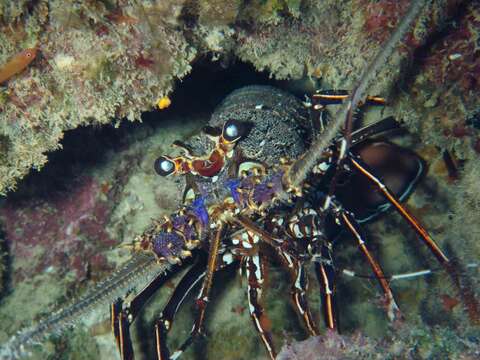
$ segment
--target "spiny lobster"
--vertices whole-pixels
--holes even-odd
[[[186,176],[185,206],[153,227],[134,242],[134,249],[153,253],[160,262],[178,263],[195,253],[202,248],[208,255],[207,261],[201,259],[184,275],[155,325],[156,350],[158,359],[177,359],[202,331],[206,310],[215,273],[235,262],[241,263],[245,270],[250,315],[270,357],[275,360],[276,352],[267,324],[266,312],[261,305],[265,263],[270,252],[274,253],[291,276],[291,292],[293,303],[309,334],[317,336],[318,330],[308,305],[306,263],[313,262],[321,287],[325,323],[328,328],[337,329],[334,309],[335,275],[332,252],[333,248],[332,228],[342,227],[351,233],[372,269],[383,291],[388,315],[391,321],[400,320],[402,316],[382,268],[367,248],[366,240],[359,223],[370,219],[392,206],[409,222],[440,262],[448,267],[449,260],[422,226],[400,203],[411,191],[423,172],[423,162],[412,152],[384,141],[369,141],[368,137],[396,127],[393,119],[389,118],[351,133],[351,149],[342,155],[346,137],[338,136],[314,168],[309,178],[298,187],[293,187],[287,179],[295,163],[274,153],[273,148],[292,153],[302,150],[298,138],[305,135],[306,117],[302,115],[300,101],[274,88],[253,86],[238,90],[227,98],[213,117],[211,123],[222,127],[207,127],[205,131],[213,147],[199,140],[191,144],[175,143],[184,154],[176,157],[162,156],[155,161],[155,170],[162,176]],[[176,312],[187,295],[200,281],[202,285],[195,302],[197,314],[190,335],[176,352],[170,353],[166,344],[166,336],[171,327]],[[112,305],[112,324],[122,359],[133,359],[133,348],[128,335],[129,327],[138,312],[139,307],[135,298],[130,304],[119,301]],[[311,101],[322,127],[325,106],[343,101],[347,96],[344,92],[315,93]],[[331,186],[335,178],[349,176],[347,189],[353,186],[358,195],[355,200],[346,191]],[[295,148],[276,146],[289,137],[294,137]],[[143,291],[149,294],[159,286],[155,280]],[[369,97],[367,101],[376,104],[384,104],[383,98]],[[269,162],[258,160],[266,158],[261,151],[271,148]],[[275,136],[269,136],[265,129],[271,126]],[[292,118],[297,121],[282,129],[282,123],[287,124]],[[343,155],[343,165],[337,169],[338,160]],[[379,197],[375,190],[379,190],[387,201]],[[144,293],[139,293],[138,298],[143,303]],[[387,180],[383,183],[375,172]],[[289,109],[290,114],[282,113],[282,109]]]

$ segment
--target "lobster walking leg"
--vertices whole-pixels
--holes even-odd
[[[316,93],[311,96],[311,100],[308,104],[313,110],[312,115],[312,120],[314,128],[323,131],[325,127],[325,122],[323,117],[326,106],[331,105],[340,104],[349,97],[350,92],[346,90],[324,90]],[[372,105],[379,105],[383,106],[386,102],[384,98],[377,96],[367,96],[366,103]]]
[[[402,317],[399,307],[396,303],[389,284],[385,275],[379,264],[370,253],[366,246],[365,239],[363,232],[354,217],[348,212],[340,208],[337,216],[340,221],[356,239],[361,250],[367,259],[384,293],[385,297],[388,318],[392,321],[401,319]]]
[[[205,261],[197,261],[187,272],[182,278],[175,288],[174,292],[169,299],[155,325],[156,351],[158,360],[168,360],[170,356],[166,342],[166,336],[172,326],[174,318],[179,308],[187,296],[194,288],[205,276]]]
[[[134,360],[134,355],[133,348],[129,332],[130,323],[128,317],[127,313],[123,309],[123,300],[119,300],[111,305],[111,323],[112,331],[114,335],[116,340],[119,353],[122,360]]]
[[[339,174],[340,174],[340,169],[342,168],[349,149],[352,144],[352,139],[353,117],[349,116],[345,125],[344,136],[338,140],[339,146],[335,169],[328,193],[324,200],[323,209],[325,211],[330,207],[333,196],[335,192]],[[321,119],[322,113],[327,105],[339,104],[349,97],[349,92],[345,90],[331,90],[317,93],[312,96],[313,109],[319,112],[323,127],[323,122]],[[384,98],[376,96],[368,96],[365,103],[376,105],[385,105],[386,102]]]
[[[302,262],[292,256],[281,248],[276,248],[278,254],[282,260],[283,265],[287,268],[291,275],[292,279],[292,283],[291,292],[293,303],[295,306],[296,311],[302,320],[303,320],[308,331],[311,336],[315,336],[319,334],[317,327],[311,313],[306,294],[308,287],[308,279]]]
[[[315,105],[318,104],[322,106],[333,104],[341,104],[350,95],[350,91],[346,90],[324,90],[311,95]],[[374,105],[385,105],[386,102],[384,98],[377,96],[367,96],[366,103]]]
[[[254,323],[255,327],[259,333],[262,341],[264,344],[271,359],[275,360],[276,356],[276,353],[269,328],[269,321],[266,316],[264,310],[259,301],[261,299],[264,280],[263,267],[261,261],[260,255],[256,254],[255,255],[246,257],[246,275],[248,283],[247,288],[247,292],[250,314]]]
[[[202,333],[205,315],[205,311],[209,300],[209,295],[213,280],[213,276],[217,268],[218,258],[218,254],[221,242],[221,238],[223,231],[224,225],[223,221],[216,224],[215,234],[210,240],[206,273],[204,277],[202,287],[200,292],[196,299],[196,307],[197,312],[194,324],[189,336],[179,348],[171,355],[170,359],[177,359],[190,345],[198,335]]]
[[[362,174],[368,179],[382,192],[385,197],[411,226],[417,233],[437,259],[442,265],[450,276],[455,286],[458,290],[459,294],[472,322],[475,323],[480,323],[480,305],[472,292],[467,287],[463,286],[458,271],[458,264],[454,264],[443,252],[421,224],[398,200],[383,182],[368,169],[368,166],[363,163],[361,159],[351,154],[348,157],[350,163]]]
[[[158,360],[166,360],[170,359],[168,347],[166,343],[167,333],[171,330],[174,318],[177,312],[184,301],[205,276],[206,274],[205,268],[206,262],[204,257],[200,257],[200,259],[189,269],[176,286],[174,291],[160,315],[160,316],[155,325],[156,347],[156,351]],[[233,263],[233,258],[225,254],[220,265],[219,263],[219,269],[223,269]]]
[[[129,303],[125,303],[123,299],[120,299],[111,305],[111,323],[112,331],[116,339],[118,349],[122,360],[130,360],[134,358],[133,346],[132,346],[129,329],[140,310],[152,295],[162,286],[163,286],[168,277],[163,273],[156,277],[141,290]]]
[[[441,264],[445,266],[450,271],[451,269],[450,262],[447,256],[442,251],[426,230],[414,216],[402,205],[400,203],[393,194],[368,168],[359,158],[351,154],[348,157],[349,162],[362,174],[368,179],[382,192],[385,197],[406,220],[413,228],[422,239]]]
[[[273,238],[268,232],[258,227],[247,219],[240,216],[235,220],[251,232],[255,234],[264,242],[270,245],[276,252],[280,259],[282,264],[290,273],[292,280],[292,298],[296,310],[305,323],[308,332],[313,336],[318,335],[318,330],[311,314],[306,295],[307,287],[307,277],[304,270],[303,264],[292,254],[281,246],[286,244],[281,240]]]
[[[295,274],[294,283],[292,286],[292,298],[297,310],[304,322],[310,335],[315,336],[319,334],[319,332],[311,314],[307,299],[306,292],[308,288],[308,278],[305,271],[302,261],[296,261],[294,266]]]
[[[337,321],[334,310],[334,301],[335,283],[334,285],[335,275],[330,248],[326,245],[321,246],[320,254],[321,262],[315,262],[315,271],[321,286],[322,298],[322,304],[324,316],[324,320],[327,328],[334,330],[337,328]]]

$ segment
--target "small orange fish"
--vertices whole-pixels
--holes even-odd
[[[15,75],[21,72],[35,59],[37,52],[37,48],[27,48],[16,55],[12,58],[4,65],[0,69],[0,84],[8,80]]]

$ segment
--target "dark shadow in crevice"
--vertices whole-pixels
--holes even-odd
[[[143,136],[147,136],[157,129],[167,124],[172,117],[180,115],[186,116],[212,113],[214,109],[228,93],[242,86],[254,84],[266,84],[275,85],[279,83],[269,79],[268,74],[256,72],[252,66],[247,64],[238,62],[226,70],[215,63],[206,60],[196,65],[189,76],[176,84],[174,93],[170,95],[172,103],[170,107],[161,111],[157,110],[145,112],[141,116],[142,122],[130,122],[123,120],[117,129],[113,125],[99,126],[85,126],[66,132],[61,142],[62,149],[48,154],[48,162],[39,172],[32,169],[28,175],[18,183],[17,191],[8,194],[7,201],[14,201],[50,198],[56,194],[69,191],[80,176],[95,166],[104,164],[108,159],[107,154],[112,151],[116,152],[126,148]]]

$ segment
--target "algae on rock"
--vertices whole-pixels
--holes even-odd
[[[172,9],[178,8],[182,1],[152,2],[120,1],[113,9],[103,2],[68,2],[51,0],[47,2],[26,2],[24,10],[13,17],[5,15],[8,22],[0,25],[0,64],[4,63],[14,54],[27,47],[37,47],[39,54],[32,64],[21,74],[13,78],[1,88],[2,100],[0,107],[0,138],[5,161],[0,164],[0,194],[14,187],[16,179],[21,178],[32,168],[40,169],[47,161],[46,152],[57,149],[64,131],[89,124],[104,124],[124,118],[131,120],[139,119],[141,112],[152,108],[158,99],[172,92],[173,81],[186,75],[191,69],[190,64],[196,55],[196,49],[188,44],[183,33],[176,26],[176,14]],[[3,14],[10,14],[13,10],[3,4]]]
[[[299,79],[329,88],[350,89],[366,64],[388,35],[410,2],[406,0],[297,1],[185,0],[127,1],[108,2],[43,0],[39,1],[0,2],[0,66],[24,48],[38,46],[39,56],[27,69],[0,87],[0,193],[5,193],[32,168],[40,170],[47,161],[47,152],[58,148],[65,131],[88,125],[119,124],[124,119],[140,119],[140,113],[153,107],[158,99],[173,92],[175,81],[183,78],[198,59],[212,59],[211,67],[227,67],[239,58],[278,79]],[[120,243],[128,242],[146,226],[149,219],[172,210],[179,195],[156,182],[151,167],[156,151],[165,150],[159,145],[187,135],[187,129],[197,130],[201,120],[191,113],[187,120],[175,117],[158,128],[158,133],[138,137],[139,145],[107,156],[107,165],[81,171],[82,175],[63,189],[71,196],[51,205],[51,199],[28,198],[22,206],[9,199],[2,206],[1,217],[10,234],[7,243],[17,246],[11,254],[13,267],[12,284],[15,289],[4,299],[0,313],[9,325],[0,336],[4,340],[22,325],[28,324],[71,295],[88,289],[94,281],[107,274],[128,255],[115,247]],[[478,45],[479,2],[445,1],[432,3],[395,59],[378,78],[372,89],[387,97],[390,106],[375,112],[375,116],[395,115],[417,138],[408,145],[422,154],[431,165],[431,174],[412,197],[409,204],[440,242],[463,261],[473,261],[478,258],[478,192],[475,185],[478,178],[479,126],[477,121],[480,105],[478,96],[480,60]],[[398,285],[401,304],[407,304],[408,329],[398,334],[408,346],[415,345],[415,333],[420,339],[417,348],[428,357],[430,346],[450,337],[454,355],[460,347],[453,327],[464,328],[462,335],[470,333],[461,306],[445,308],[442,296],[456,296],[450,286],[445,288],[445,274],[406,285]],[[387,219],[369,225],[375,247],[386,269],[392,272],[408,271],[430,258],[406,226],[393,214]],[[375,299],[376,289],[361,282],[348,283],[343,287],[351,294],[359,295],[340,313],[362,333],[377,335],[389,326]],[[212,320],[212,332],[218,336],[206,349],[214,356],[232,351],[226,317],[238,316],[242,320],[231,325],[234,330],[245,323],[239,342],[250,338],[247,359],[255,352],[263,354],[263,348],[252,343],[256,338],[238,298],[233,302],[219,300],[212,312],[223,328],[216,330]],[[287,284],[272,270],[271,293],[264,308],[272,309],[275,337],[280,338],[285,327],[298,338],[305,335],[291,324],[295,316],[283,315],[278,299],[284,296]],[[114,342],[101,322],[89,330],[105,358],[115,356]],[[443,149],[449,150],[455,160],[467,161],[458,181],[450,177],[442,160]],[[41,302],[31,302],[20,318],[8,318],[18,302],[42,291],[49,296]],[[355,249],[340,249],[338,256],[346,266],[361,266]],[[88,336],[80,328],[70,343],[77,349]],[[448,328],[428,334],[428,326],[451,320]],[[71,345],[60,339],[51,345],[50,353]],[[439,27],[445,28],[440,38],[424,40]],[[239,292],[239,286],[228,285],[229,299]],[[215,84],[204,82],[201,90],[207,94]],[[81,219],[59,216],[66,209]],[[75,232],[65,236],[64,219]],[[149,325],[159,307],[145,315]],[[140,345],[146,331],[138,325]],[[478,291],[478,277],[473,276],[474,291]],[[188,323],[192,319],[186,314],[180,323]],[[109,310],[99,308],[99,318]],[[179,107],[190,108],[189,99]],[[404,49],[417,49],[417,55]]]
[[[125,118],[131,121],[139,118],[141,112],[153,108],[158,99],[172,92],[175,81],[183,78],[197,59],[210,57],[214,66],[229,66],[237,58],[253,64],[260,71],[265,70],[278,79],[310,78],[314,82],[320,79],[324,87],[349,89],[356,80],[367,62],[382,43],[407,7],[409,0],[372,2],[365,0],[334,1],[290,0],[246,1],[242,0],[216,1],[161,0],[151,1],[122,0],[115,2],[41,0],[43,1],[0,2],[0,68],[13,56],[28,47],[37,47],[38,57],[20,74],[0,86],[0,194],[4,194],[15,187],[15,183],[33,168],[38,170],[47,162],[47,152],[57,149],[64,131],[91,124],[117,123]],[[440,101],[434,110],[453,109],[443,94],[451,92],[430,76],[451,63],[453,77],[471,92],[478,87],[478,58],[467,52],[479,52],[472,41],[478,37],[478,9],[474,2],[462,8],[460,0],[443,0],[431,5],[406,42],[409,49],[418,49],[428,35],[445,22],[445,18],[461,8],[460,20],[446,42],[430,55],[412,89],[424,93],[432,90]],[[408,103],[415,114],[404,120],[413,129],[422,127],[422,109],[409,94],[391,111],[403,118]],[[479,106],[477,101],[470,100],[455,112],[450,111],[451,119],[473,114]],[[387,76],[380,76],[375,87],[389,94],[398,90]],[[445,146],[448,141],[437,129],[432,137],[426,129],[425,138]],[[388,68],[388,73],[399,72],[398,64],[406,59],[403,53]],[[451,131],[453,120],[445,121],[445,131]],[[463,104],[462,96],[455,96],[456,100]],[[448,53],[455,56],[449,61]],[[468,35],[467,42],[461,40]]]

